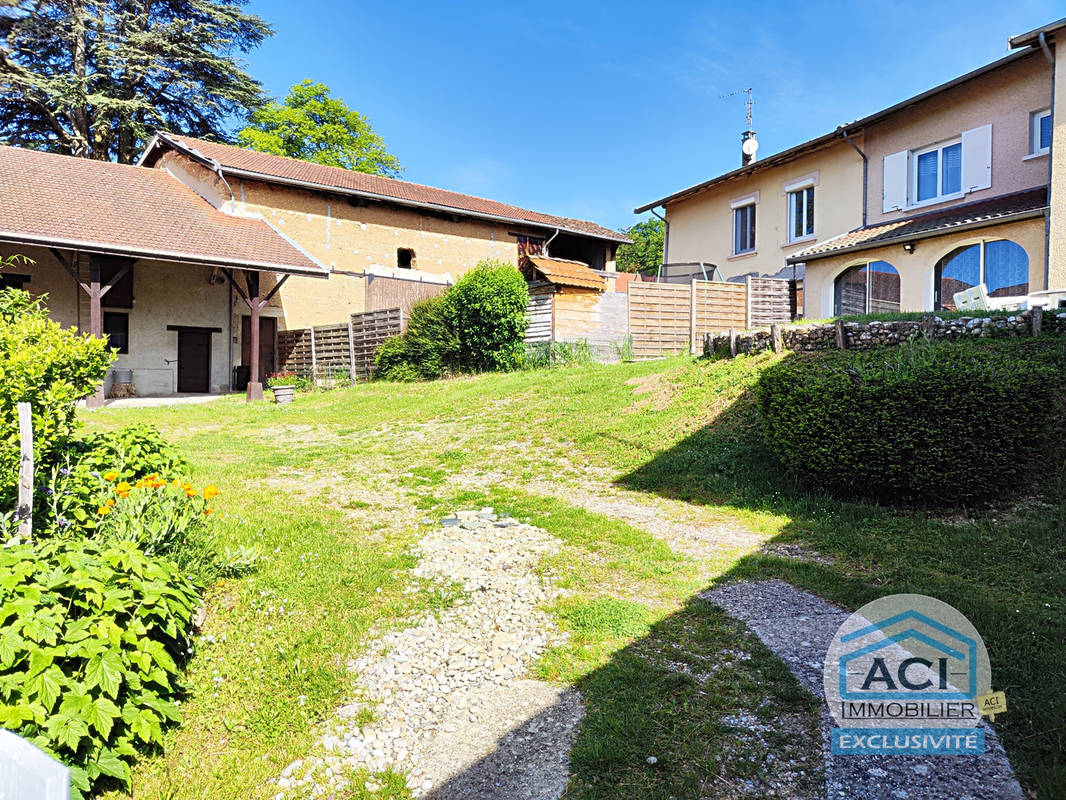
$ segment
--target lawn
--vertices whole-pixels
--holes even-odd
[[[267,780],[310,750],[320,722],[355,691],[345,666],[373,630],[452,599],[436,590],[412,591],[408,550],[428,522],[454,508],[486,503],[532,521],[561,539],[564,548],[540,565],[569,595],[550,610],[572,638],[542,659],[537,676],[580,686],[588,712],[572,756],[571,797],[692,797],[779,771],[765,755],[786,753],[795,766],[789,779],[796,791],[817,793],[821,760],[816,704],[772,655],[735,623],[693,595],[720,580],[780,576],[851,608],[891,591],[935,594],[967,614],[983,635],[992,659],[994,688],[1007,691],[1011,711],[996,722],[1022,783],[1043,798],[1063,796],[1066,705],[1066,568],[1066,480],[1058,468],[1045,476],[1045,494],[994,511],[900,512],[807,494],[777,468],[763,446],[750,389],[773,355],[722,362],[686,359],[484,376],[417,385],[375,384],[299,397],[293,407],[249,406],[232,397],[208,405],[97,412],[84,417],[93,429],[150,421],[180,445],[195,467],[194,479],[216,483],[225,491],[217,504],[228,545],[256,544],[266,556],[256,573],[212,588],[207,624],[190,675],[184,725],[173,733],[168,754],[145,761],[134,774],[135,797],[250,798],[273,796]],[[590,491],[644,506],[665,522],[743,532],[732,545],[699,554],[588,502]],[[761,718],[772,733],[754,740],[734,722],[739,711]],[[787,543],[818,552],[823,559],[785,558],[775,546]]]

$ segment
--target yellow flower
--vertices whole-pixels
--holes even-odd
[[[105,473],[101,476],[108,482],[112,482],[116,480],[118,476],[118,472],[110,471]]]
[[[98,508],[98,515],[105,516],[108,514],[110,514],[112,509],[108,506],[105,505]]]
[[[211,508],[206,508],[202,511],[205,515],[209,515],[213,513],[213,509]]]
[[[115,502],[113,498],[109,498],[105,503],[104,505],[110,507],[114,506]]]
[[[220,490],[214,485],[210,485],[205,487],[203,491],[203,495],[205,499],[210,499],[219,495],[220,495]]]
[[[123,481],[115,485],[115,491],[118,493],[127,493],[131,490],[132,486],[127,482]]]

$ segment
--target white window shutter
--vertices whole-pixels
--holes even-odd
[[[908,152],[904,150],[884,157],[883,162],[883,212],[887,213],[894,210],[902,210],[906,207],[907,195]]]
[[[992,137],[992,125],[991,124],[963,132],[962,137],[962,189],[966,193],[991,187]]]

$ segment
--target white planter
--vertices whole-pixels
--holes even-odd
[[[274,395],[275,402],[278,404],[288,404],[293,402],[295,391],[295,385],[285,385],[281,386],[275,386],[269,387]]]

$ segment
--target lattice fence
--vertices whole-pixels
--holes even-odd
[[[368,380],[372,375],[374,354],[386,337],[402,334],[404,315],[399,307],[351,315],[351,322],[282,331],[277,333],[279,371],[290,372],[321,382]]]

